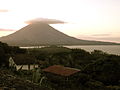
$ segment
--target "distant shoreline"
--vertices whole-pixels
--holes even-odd
[[[119,50],[120,46],[118,45],[65,45],[62,47],[66,47],[70,49],[83,49],[89,52],[91,52],[95,50],[100,50],[107,53],[111,54],[120,55],[120,48]],[[45,46],[32,46],[28,47],[19,47],[21,48],[30,49],[34,48],[38,48],[47,47]]]

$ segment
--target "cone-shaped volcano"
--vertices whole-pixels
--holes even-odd
[[[87,44],[85,45],[101,44],[105,45],[106,44],[113,44],[111,43],[106,42],[90,41],[77,39],[73,37],[71,37],[61,32],[60,32],[49,25],[44,23],[36,22],[38,23],[29,24],[31,25],[26,26],[18,31],[17,31],[14,33],[7,36],[3,37],[0,38],[0,41],[8,43],[10,45],[26,46],[39,45],[83,45]]]

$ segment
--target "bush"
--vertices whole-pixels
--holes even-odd
[[[120,86],[107,86],[107,89],[110,90],[120,90]]]
[[[78,83],[84,84],[88,81],[89,81],[90,78],[89,75],[82,73],[80,73],[77,78],[78,80],[77,79]]]
[[[102,90],[103,87],[104,89],[104,84],[101,82],[93,80],[91,80],[87,82],[86,81],[85,86],[92,89],[101,89]]]
[[[117,84],[120,79],[120,60],[119,62],[120,57],[114,56],[113,55],[111,59],[111,56],[107,56],[105,60],[99,60],[93,63],[87,65],[83,71],[84,73],[89,74],[92,78],[92,79],[103,82],[104,84],[109,85],[113,85]]]

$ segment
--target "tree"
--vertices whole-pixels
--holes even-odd
[[[101,58],[103,58],[107,56],[108,56],[108,54],[100,50],[95,50],[91,52],[91,56],[92,60],[96,61],[97,60]]]
[[[0,49],[0,67],[8,67],[9,65],[8,66],[9,62],[8,61],[9,55],[6,55],[4,50],[1,46]]]
[[[1,67],[4,62],[5,60],[5,53],[2,47],[0,47],[0,65]]]
[[[87,65],[83,71],[84,72],[90,75],[92,78],[93,79],[103,82],[105,84],[109,85],[113,85],[118,83],[120,79],[120,56],[112,55],[107,56],[106,58],[97,60],[96,62],[92,63]]]

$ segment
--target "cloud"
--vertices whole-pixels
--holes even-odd
[[[99,37],[101,38],[96,38],[96,40],[100,40],[112,42],[120,43],[120,37]]]
[[[112,34],[94,34],[90,36],[101,36],[99,37],[104,36],[110,36]]]
[[[14,31],[16,30],[10,29],[0,29],[0,31]]]
[[[94,37],[90,36],[78,36],[79,39],[90,40],[100,41],[113,42],[120,43],[120,37],[114,37],[110,36],[102,37],[104,36],[98,37],[96,37],[92,36]]]
[[[102,37],[98,39],[100,39],[111,40],[115,40],[113,41],[117,40],[115,41],[120,41],[120,37]]]
[[[25,22],[25,23],[29,24],[37,22],[41,22],[49,24],[62,24],[66,23],[66,22],[54,19],[42,18],[35,18],[37,19],[33,19]]]
[[[4,9],[0,9],[0,12],[8,12],[8,10]]]

